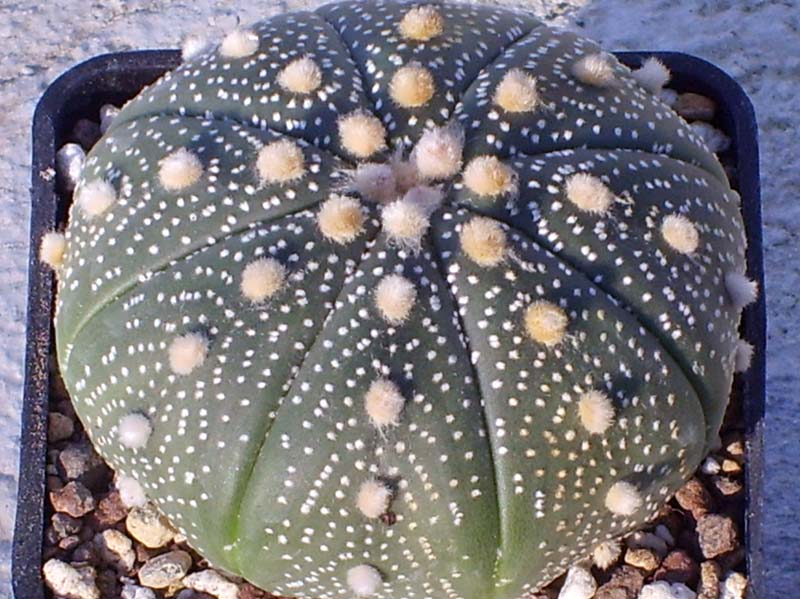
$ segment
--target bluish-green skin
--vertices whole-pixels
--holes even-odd
[[[137,478],[168,517],[214,565],[278,594],[320,598],[350,596],[346,572],[361,563],[378,568],[384,580],[376,598],[516,598],[547,583],[604,539],[621,535],[649,520],[695,468],[718,431],[730,388],[739,314],[728,301],[722,276],[744,270],[744,237],[737,196],[730,191],[719,164],[673,112],[635,84],[625,66],[614,67],[620,84],[607,90],[578,84],[570,65],[596,46],[569,33],[554,32],[527,15],[490,8],[438,4],[445,20],[444,34],[427,43],[400,40],[395,27],[411,4],[342,2],[312,12],[281,15],[255,26],[262,46],[254,58],[224,59],[213,48],[164,77],[128,104],[89,156],[82,181],[106,178],[119,190],[119,200],[106,214],[91,220],[75,208],[71,216],[65,265],[60,277],[56,324],[59,363],[79,415],[100,453],[119,471]],[[321,236],[315,213],[354,162],[337,138],[336,117],[357,109],[373,111],[386,125],[389,145],[410,148],[429,125],[459,122],[466,130],[465,160],[487,152],[501,157],[519,174],[519,195],[491,201],[473,195],[457,178],[445,183],[446,195],[418,252],[404,251],[385,237],[378,206],[364,201],[368,221],[356,241],[340,245]],[[285,135],[301,143],[309,172],[299,182],[273,186],[260,182],[254,164],[260,147]],[[507,258],[499,267],[480,267],[464,254],[457,239],[462,225],[477,214],[501,221],[508,240]],[[536,75],[546,105],[534,113],[505,114],[490,102],[495,84],[514,66]],[[410,110],[393,105],[386,89],[392,71],[414,60],[432,69],[438,92],[428,105]],[[560,304],[571,318],[567,338],[552,349],[537,344],[524,333],[524,308],[537,298]],[[267,254],[284,263],[290,276],[277,295],[261,305],[243,298],[238,285],[245,264]],[[602,216],[580,212],[564,198],[564,180],[578,170],[600,176],[622,201]],[[383,276],[400,272],[416,285],[417,300],[407,322],[393,327],[382,319],[371,294]],[[397,382],[407,400],[398,425],[378,432],[364,411],[363,394],[379,375]],[[158,184],[158,162],[180,146],[193,150],[205,164],[202,179],[186,190],[168,192]],[[307,54],[322,67],[324,96],[295,97],[274,84],[282,65]],[[360,483],[372,476],[387,477],[399,488],[391,504],[395,525],[365,518],[354,504]],[[168,367],[167,348],[176,335],[201,330],[210,340],[207,361],[187,376],[175,376]],[[614,403],[615,423],[602,435],[591,435],[579,424],[578,395],[593,388],[605,391]],[[662,217],[682,212],[698,226],[702,245],[692,257],[674,252],[658,233]],[[146,413],[154,429],[145,448],[133,451],[117,442],[117,423],[130,412]],[[630,518],[613,514],[603,504],[607,491],[618,480],[635,484],[645,504]]]

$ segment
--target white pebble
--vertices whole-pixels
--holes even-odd
[[[50,559],[43,565],[43,575],[47,586],[58,595],[71,599],[101,599],[101,594],[95,583],[95,574],[93,569],[89,567],[78,569],[57,559]]]
[[[225,578],[220,574],[213,570],[208,569],[189,574],[181,581],[184,586],[195,591],[202,593],[206,593],[218,599],[237,599],[238,595],[238,586]]]
[[[659,581],[645,585],[641,590],[637,599],[696,599],[696,594],[682,583],[671,583],[664,581]]]
[[[56,155],[56,172],[60,180],[64,182],[64,187],[67,192],[71,192],[75,187],[82,173],[86,157],[85,152],[79,144],[73,143],[65,143],[58,151]]]
[[[594,595],[597,588],[597,584],[593,576],[587,569],[578,566],[574,566],[568,570],[564,584],[559,592],[558,599],[591,599]]]

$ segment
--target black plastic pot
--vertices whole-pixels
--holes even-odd
[[[179,51],[168,50],[120,53],[100,56],[73,67],[50,85],[37,106],[33,123],[32,191],[26,359],[18,499],[12,561],[13,586],[16,599],[41,599],[45,597],[41,572],[45,506],[45,475],[49,389],[49,357],[53,341],[52,316],[54,281],[51,272],[38,261],[38,241],[44,232],[64,223],[69,199],[58,195],[54,156],[79,118],[97,119],[101,105],[108,103],[120,105],[181,61]],[[658,56],[673,73],[672,87],[679,91],[693,91],[710,97],[718,103],[717,127],[731,137],[736,173],[731,184],[740,192],[748,242],[748,276],[763,288],[760,189],[756,122],[752,104],[737,82],[709,62],[686,54],[666,52],[621,52],[616,55],[627,65],[637,67],[646,56]],[[754,599],[764,597],[761,526],[763,505],[762,487],[764,468],[762,448],[765,389],[765,346],[766,324],[764,293],[744,311],[741,335],[755,347],[752,367],[734,382],[743,399],[746,434],[746,491],[745,538],[749,584],[748,596]]]

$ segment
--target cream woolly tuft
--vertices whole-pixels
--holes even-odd
[[[277,81],[280,86],[287,91],[299,94],[309,94],[319,88],[322,82],[322,73],[316,62],[310,57],[305,56],[296,59],[287,64],[278,74]]]
[[[42,236],[39,247],[39,260],[53,269],[58,271],[62,266],[67,244],[65,234],[55,231],[48,231]]]
[[[745,275],[735,272],[730,272],[725,275],[725,285],[731,303],[736,310],[740,310],[757,300],[758,294],[758,283],[749,279]]]
[[[578,80],[585,84],[597,87],[608,87],[614,85],[616,82],[613,59],[606,52],[588,54],[573,64],[572,73]]]
[[[398,195],[394,169],[391,165],[376,163],[359,164],[356,169],[350,173],[349,188],[368,200],[383,204],[387,203],[395,199]]]
[[[414,202],[403,199],[392,202],[383,208],[382,215],[382,221],[384,230],[390,240],[402,248],[415,250],[420,248],[422,239],[429,226],[429,218],[422,206]]]
[[[229,33],[223,40],[220,46],[220,54],[227,58],[244,58],[252,55],[258,51],[260,42],[257,34],[247,30],[238,29]]]
[[[692,254],[699,248],[699,233],[693,222],[686,217],[680,214],[673,214],[665,217],[661,226],[661,233],[665,241],[676,251],[682,254]]]
[[[162,186],[169,191],[175,191],[183,189],[196,183],[200,178],[203,172],[203,166],[200,160],[196,154],[185,148],[181,148],[164,157],[160,162],[159,177]]]
[[[191,60],[197,57],[206,51],[209,47],[209,43],[207,39],[197,36],[187,36],[183,41],[181,45],[181,50],[182,60],[185,61]]]
[[[431,180],[445,179],[457,174],[461,167],[464,138],[463,130],[459,126],[450,125],[442,127],[436,127],[426,130],[420,138],[411,154],[417,170],[422,179]]]
[[[383,277],[376,287],[374,297],[376,305],[383,319],[392,325],[399,325],[407,319],[416,301],[417,293],[415,286],[409,279],[397,274],[392,274]]]
[[[661,92],[663,87],[670,81],[671,75],[669,70],[662,61],[654,57],[649,57],[638,70],[633,71],[632,76],[643,88],[652,93],[657,95]]]
[[[750,367],[754,351],[753,346],[748,342],[742,339],[737,340],[734,356],[734,368],[735,372],[746,372]]]
[[[472,159],[465,168],[463,174],[463,180],[466,187],[476,194],[483,197],[496,197],[502,195],[511,195],[517,192],[517,176],[514,169],[500,161],[496,156],[484,155]]]
[[[322,204],[318,214],[318,225],[324,237],[334,242],[343,244],[353,241],[363,230],[365,218],[360,202],[355,198],[348,196],[333,194]]]
[[[592,558],[595,565],[599,568],[605,570],[614,564],[619,558],[622,552],[622,547],[620,542],[614,538],[603,542],[596,546],[592,554]]]
[[[405,399],[397,386],[387,378],[380,378],[373,382],[364,396],[365,408],[372,424],[377,428],[381,429],[399,424],[399,417],[405,403]]]
[[[612,424],[614,420],[614,408],[610,398],[604,393],[594,389],[582,394],[578,403],[578,412],[582,426],[591,434],[603,434]]]
[[[364,597],[372,595],[378,591],[382,584],[382,577],[379,571],[372,566],[366,564],[362,564],[349,569],[347,573],[347,584],[351,591],[358,597]]]
[[[385,139],[386,133],[384,126],[377,117],[362,110],[358,110],[338,118],[338,131],[342,145],[346,151],[358,158],[367,158],[387,147]]]
[[[480,266],[487,267],[496,266],[504,260],[506,248],[506,236],[500,224],[492,219],[485,217],[474,217],[462,227],[460,234],[460,244],[462,249],[469,258]]]
[[[76,202],[80,210],[88,217],[96,217],[106,212],[117,200],[116,190],[112,184],[104,180],[96,179],[82,186],[78,192]]]
[[[560,343],[566,334],[569,323],[569,319],[565,311],[554,303],[544,300],[537,300],[526,309],[525,316],[525,327],[528,334],[533,340],[546,346],[551,347]]]
[[[569,201],[582,211],[595,214],[604,214],[608,211],[615,199],[615,195],[599,178],[587,173],[580,172],[572,175],[568,178],[565,187],[566,196]]]
[[[605,500],[605,505],[612,513],[622,516],[631,516],[639,510],[643,503],[643,499],[635,486],[628,482],[624,481],[618,481],[608,490]]]
[[[372,519],[379,517],[388,510],[392,497],[392,490],[384,483],[376,479],[370,479],[361,484],[356,500],[357,507],[365,517]]]
[[[406,13],[400,22],[398,28],[400,33],[404,38],[416,41],[427,41],[443,33],[444,22],[442,17],[436,8],[432,6],[419,6],[411,9]]]
[[[145,447],[152,433],[152,427],[148,418],[144,415],[140,413],[132,413],[124,416],[120,419],[118,426],[118,438],[121,445],[130,449],[140,449]]]
[[[493,99],[494,103],[506,111],[514,113],[532,112],[538,108],[541,102],[536,80],[533,76],[518,68],[514,68],[507,72],[496,88]]]
[[[260,179],[268,184],[281,184],[297,180],[303,177],[306,171],[305,166],[305,159],[303,151],[295,141],[284,138],[267,144],[259,150],[256,164]]]
[[[432,98],[435,92],[435,82],[433,76],[429,70],[418,63],[410,63],[396,71],[389,85],[390,96],[400,107],[411,108],[422,106]]]
[[[277,260],[273,258],[260,258],[246,265],[243,271],[240,286],[243,296],[254,303],[262,302],[276,294],[284,284],[286,273],[285,267]]]
[[[174,338],[168,349],[170,368],[175,374],[182,375],[188,375],[196,368],[202,365],[206,359],[208,348],[208,340],[206,336],[198,332],[192,332]]]
[[[115,485],[119,493],[120,499],[125,507],[129,508],[138,507],[143,507],[147,502],[147,498],[143,488],[136,479],[122,475],[118,475]]]

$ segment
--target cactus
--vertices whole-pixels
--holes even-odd
[[[746,367],[749,346],[736,335],[741,310],[757,291],[744,275],[745,242],[738,200],[716,158],[684,122],[654,95],[665,69],[651,63],[639,78],[594,44],[570,33],[551,30],[526,14],[479,6],[340,2],[312,12],[285,14],[230,34],[216,47],[193,47],[191,57],[124,106],[89,156],[77,186],[66,237],[42,250],[59,273],[56,325],[59,364],[76,409],[97,449],[120,474],[136,480],[194,548],[217,567],[281,595],[313,597],[517,598],[544,585],[599,546],[649,521],[695,469],[718,433],[735,369]]]

